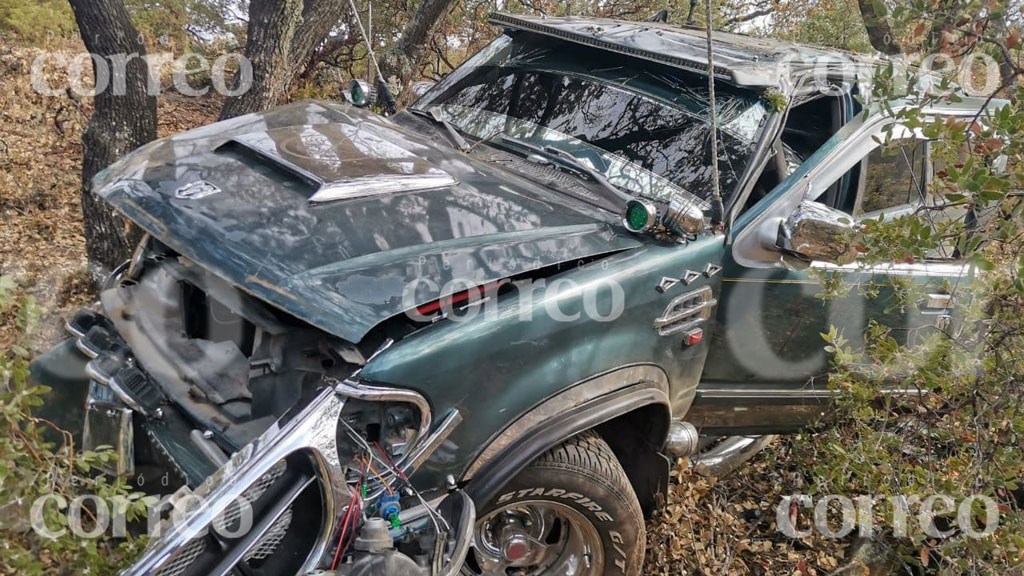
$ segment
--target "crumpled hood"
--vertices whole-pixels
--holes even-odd
[[[302,102],[208,126],[146,145],[96,177],[95,189],[105,199],[156,238],[240,288],[320,328],[356,343],[381,321],[460,290],[543,267],[639,246],[638,241],[619,229],[614,218],[430,140],[391,121],[347,106],[322,102]]]

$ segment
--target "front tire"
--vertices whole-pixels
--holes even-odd
[[[579,576],[636,576],[641,573],[646,541],[644,518],[636,496],[623,469],[605,441],[594,432],[588,431],[566,441],[541,456],[506,484],[494,500],[481,507],[472,549],[464,573],[491,576],[514,574],[528,576],[574,575]]]

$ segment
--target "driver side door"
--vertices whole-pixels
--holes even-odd
[[[927,199],[927,184],[931,168],[928,142],[911,133],[904,134],[895,150],[882,150],[875,140],[884,125],[878,118],[846,127],[765,198],[738,219],[735,231],[735,241],[723,265],[721,297],[715,320],[709,355],[693,407],[686,418],[708,434],[761,434],[793,431],[819,420],[831,395],[826,386],[829,361],[822,336],[834,325],[854,347],[861,342],[872,321],[892,328],[890,335],[900,342],[918,343],[924,335],[949,328],[956,301],[947,292],[966,275],[966,267],[949,257],[926,262],[908,262],[872,267],[817,261],[802,264],[806,269],[793,268],[798,263],[778,250],[778,226],[808,202],[826,203],[833,197],[856,198],[844,216],[854,221],[894,217],[917,209]],[[827,281],[845,283],[840,297],[824,300],[818,270],[830,271]],[[913,301],[903,301],[904,291],[893,286],[912,286]],[[847,194],[834,194],[838,186],[848,186]]]

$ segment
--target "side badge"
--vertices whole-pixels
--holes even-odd
[[[708,263],[703,273],[707,278],[711,278],[717,274],[722,270],[722,267],[716,264],[712,263]]]
[[[204,180],[200,180],[185,185],[179,188],[175,192],[175,197],[179,199],[192,200],[196,200],[208,197],[223,191],[215,185]]]

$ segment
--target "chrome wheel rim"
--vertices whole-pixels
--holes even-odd
[[[604,567],[603,547],[600,536],[593,523],[576,510],[564,504],[546,501],[523,501],[498,508],[478,520],[473,545],[463,573],[482,576],[588,576],[602,574]]]

